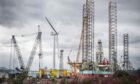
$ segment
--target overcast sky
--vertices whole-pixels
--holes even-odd
[[[16,39],[17,39],[25,64],[27,64],[27,61],[33,45],[36,35],[34,35],[23,37],[18,36],[18,35],[25,34],[31,34],[37,32],[37,25],[40,25],[43,33],[42,37],[43,43],[42,42],[43,48],[43,66],[45,67],[52,68],[53,45],[53,38],[51,35],[52,30],[51,28],[46,21],[44,17],[47,16],[48,18],[55,28],[59,33],[59,43],[60,49],[64,49],[64,66],[65,68],[69,66],[67,63],[67,58],[68,54],[72,49],[71,57],[70,55],[71,60],[75,60],[79,42],[80,38],[80,35],[82,27],[82,6],[84,2],[84,0],[0,0],[0,67],[7,67],[8,69],[10,62],[10,56],[11,50],[10,45],[11,47],[10,39],[11,41],[11,35],[17,35]],[[120,63],[120,58],[123,53],[123,34],[128,32],[129,36],[129,42],[130,40],[129,49],[129,54],[130,60],[132,64],[136,69],[139,68],[140,62],[140,35],[139,31],[140,23],[140,0],[117,0],[118,30],[118,60]],[[98,39],[101,39],[103,43],[104,51],[104,55],[107,59],[108,57],[108,4],[109,0],[95,0],[95,50],[96,52],[96,48]],[[33,63],[31,70],[37,70],[38,68],[38,55],[36,54]],[[14,65],[13,64],[13,62],[11,64],[12,66],[16,66],[19,64],[16,56],[12,55],[12,61],[15,56],[15,58]],[[58,55],[57,57],[57,67],[58,65]]]

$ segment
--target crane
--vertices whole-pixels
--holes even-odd
[[[72,71],[71,76],[76,76],[77,74],[77,69],[82,63],[79,62],[80,56],[80,51],[82,46],[83,34],[84,30],[82,28],[81,36],[80,37],[80,41],[77,54],[76,62],[72,62],[69,57],[68,55],[68,64],[72,67]],[[71,52],[70,51],[70,53],[71,53]]]
[[[18,58],[20,66],[20,68],[25,69],[25,67],[21,53],[19,47],[15,38],[15,35],[12,35],[12,42],[14,43],[14,47],[17,53]]]
[[[41,33],[40,29],[38,29],[38,33],[33,46],[32,50],[30,54],[29,59],[27,63],[27,68],[26,66],[27,71],[29,71],[31,67],[35,54],[36,54],[37,46],[39,46],[39,59],[42,58],[42,48],[41,39],[42,31]],[[39,69],[40,67],[40,62],[39,64]]]
[[[14,43],[14,47],[16,51],[19,63],[21,68],[27,71],[27,72],[30,71],[31,66],[35,55],[36,53],[37,48],[39,45],[39,59],[43,58],[42,57],[42,46],[41,37],[42,33],[38,27],[38,31],[37,36],[36,38],[31,52],[27,63],[27,66],[25,67],[21,53],[19,47],[15,38],[15,35],[12,35],[12,42]],[[33,34],[30,34],[26,35],[21,35],[22,37],[25,36],[31,35]],[[39,61],[39,69],[40,67],[40,59]],[[35,34],[37,33],[32,33]]]
[[[45,18],[51,27],[55,33],[57,35],[58,35],[57,31],[55,29],[46,16]]]
[[[31,36],[35,34],[37,34],[37,31],[36,33],[26,34],[22,34],[21,37]]]
[[[71,61],[69,57],[72,51],[71,49],[68,55],[68,59],[67,57],[69,64]]]
[[[55,40],[56,42],[56,36],[57,38],[57,47],[58,45],[58,33],[55,29],[51,23],[48,19],[49,18],[45,17],[46,20],[49,24],[54,32],[52,32],[52,36],[54,36],[54,42],[53,55],[53,66],[54,70],[56,67],[55,63],[56,65],[55,60],[56,56],[55,58],[56,46],[55,48],[56,44]],[[58,47],[58,51],[59,53],[59,49]],[[58,53],[58,55],[59,55],[59,54]]]

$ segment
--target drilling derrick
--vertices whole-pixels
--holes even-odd
[[[124,62],[123,67],[124,70],[129,70],[129,51],[128,53],[129,49],[129,41],[128,37],[129,39],[128,34],[124,34],[124,40],[123,38],[124,48],[124,54],[123,58]]]
[[[89,62],[93,62],[94,58],[94,0],[86,0],[86,4],[83,5],[83,32],[82,47],[82,62],[89,63]]]
[[[103,49],[101,40],[98,40],[97,48],[96,57],[96,63],[99,64],[102,62],[103,58]]]
[[[112,73],[113,72],[117,70],[117,5],[116,0],[110,0],[109,3],[109,61],[111,65],[110,70],[111,68]]]

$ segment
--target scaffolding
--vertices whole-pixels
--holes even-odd
[[[111,65],[110,70],[111,68],[112,73],[113,72],[117,70],[117,5],[116,0],[110,0],[109,3],[109,61]]]

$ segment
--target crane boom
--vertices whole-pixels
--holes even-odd
[[[39,43],[39,70],[41,67],[42,61],[41,63],[42,59],[41,61],[42,57],[42,40],[41,35],[38,39]],[[42,32],[40,30],[40,25],[38,25],[38,32]]]
[[[36,33],[26,34],[22,34],[21,37],[31,36],[35,34],[37,34],[37,31]]]
[[[82,45],[83,38],[84,28],[82,28],[81,36],[80,37],[80,41],[77,54],[76,62],[78,63],[80,58],[79,59],[80,55],[80,52]]]
[[[54,27],[53,26],[50,22],[46,16],[45,18],[53,30],[54,32],[52,34],[54,37],[54,42],[53,55],[53,68],[55,68],[55,63],[56,65],[55,60],[56,56],[55,55],[55,51],[56,51],[55,47],[56,43],[55,44],[56,40],[57,40],[57,48],[58,46],[58,42],[59,44],[58,39],[58,34]],[[58,49],[58,54],[59,52],[59,47]],[[59,53],[58,56],[59,58]],[[56,38],[57,35],[57,39]]]
[[[18,58],[19,63],[21,68],[25,68],[22,56],[18,45],[14,35],[12,35],[12,40],[14,44],[14,49],[15,47]]]
[[[72,51],[71,49],[70,51],[67,58],[68,59],[68,63],[71,63],[71,61],[69,57]]]
[[[31,67],[34,57],[35,56],[38,44],[41,38],[42,32],[38,32],[38,34],[36,38],[35,42],[30,55],[29,60],[28,60],[26,69],[29,71]]]
[[[45,18],[51,27],[55,33],[57,35],[58,35],[57,31],[55,29],[46,16]]]

